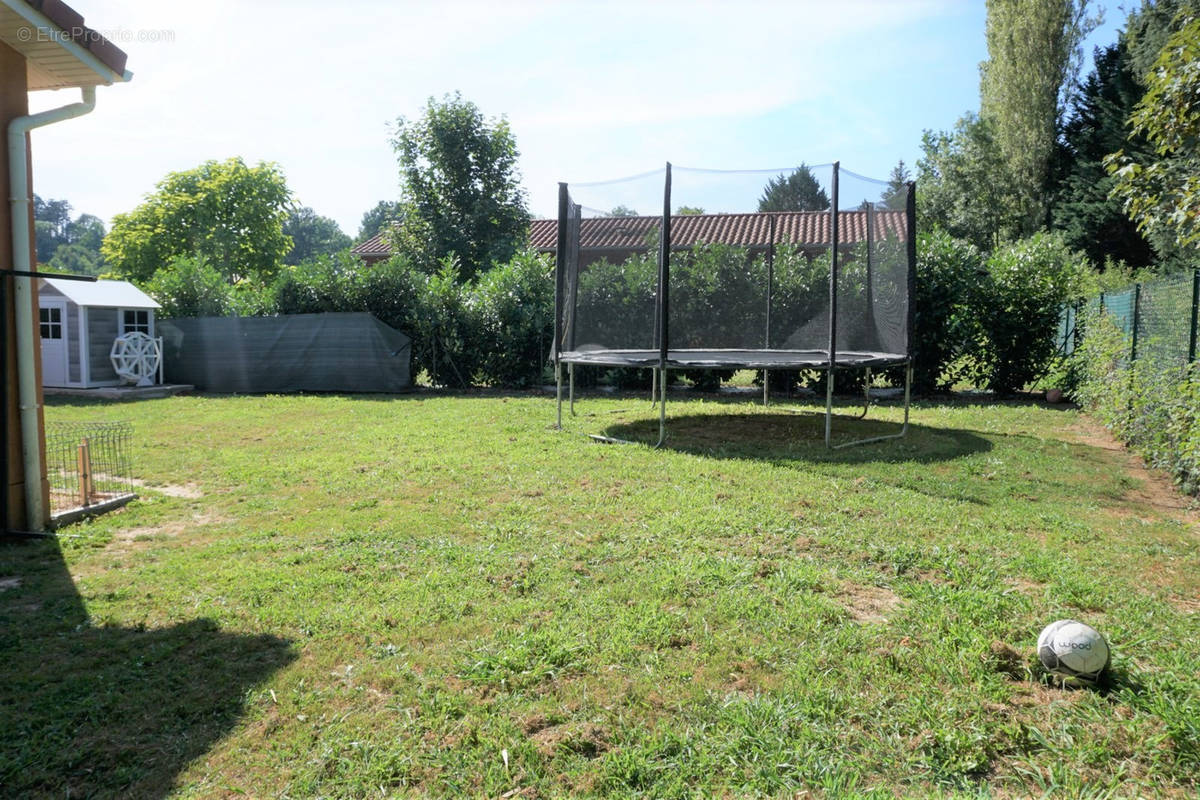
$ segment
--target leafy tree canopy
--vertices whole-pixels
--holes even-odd
[[[830,199],[807,165],[802,164],[787,177],[782,176],[770,179],[764,189],[758,205],[759,212],[778,211],[818,211],[827,210],[830,206]]]
[[[1076,83],[1082,59],[1081,42],[1100,20],[1087,16],[1087,0],[987,0],[986,36],[989,58],[981,66],[981,118],[990,122],[993,139],[1007,167],[1004,186],[1013,197],[1008,204],[1016,206],[1021,234],[1028,235],[1045,226],[1048,207],[1046,197],[1059,120]]]
[[[1150,150],[1141,136],[1128,141],[1127,119],[1144,93],[1131,68],[1129,53],[1122,41],[1096,51],[1093,70],[1072,102],[1070,116],[1063,128],[1061,159],[1063,163],[1052,212],[1052,228],[1061,231],[1068,246],[1085,252],[1093,264],[1100,266],[1111,258],[1136,267],[1148,265],[1154,257],[1153,249],[1125,213],[1122,202],[1110,194],[1117,180],[1105,170],[1103,162],[1107,155],[1121,149],[1147,156]]]
[[[506,119],[486,119],[476,106],[455,93],[437,101],[430,97],[422,116],[414,121],[401,117],[397,122],[392,143],[398,158],[401,174],[403,219],[397,230],[396,244],[426,270],[435,273],[446,256],[455,255],[460,262],[462,279],[469,279],[494,264],[508,261],[525,242],[529,217],[517,170],[518,149]]]
[[[46,265],[55,271],[87,275],[99,275],[105,271],[105,262],[100,251],[105,232],[104,223],[95,215],[81,214],[72,221],[70,203],[64,200],[45,200],[34,194],[34,211],[37,259],[40,264]]]
[[[903,160],[900,160],[890,173],[887,186],[881,196],[881,201],[888,209],[897,210],[906,209],[908,193],[908,183],[913,179]]]
[[[706,213],[704,208],[682,205],[677,208],[676,214],[682,216],[691,216],[702,215]]]
[[[249,278],[265,284],[275,275],[293,243],[283,230],[292,197],[279,166],[265,162],[249,167],[241,158],[207,162],[191,170],[168,173],[137,209],[114,217],[112,230],[104,240],[103,254],[119,275],[145,282],[159,269],[179,256],[200,256],[230,284]]]
[[[283,226],[283,232],[292,239],[293,245],[284,260],[284,264],[295,265],[319,255],[329,255],[349,247],[351,243],[350,237],[344,234],[334,219],[319,215],[309,207],[292,208]]]
[[[386,201],[381,201],[363,214],[358,233],[354,240],[354,244],[359,244],[373,237],[386,227],[394,223],[400,218],[401,206],[400,202]]]
[[[634,217],[639,216],[637,211],[625,205],[618,205],[609,212],[609,217]]]
[[[922,141],[923,156],[918,162],[917,200],[918,204],[918,221],[925,230],[940,226],[956,238],[964,239],[984,251],[989,251],[999,242],[1013,239],[1019,234],[1021,223],[1020,210],[1008,185],[1007,166],[995,142],[992,125],[972,114],[968,114],[959,120],[952,132],[925,132]]]
[[[1181,29],[1188,19],[1200,16],[1200,0],[1142,0],[1141,7],[1130,14],[1126,22],[1123,38],[1129,53],[1129,64],[1135,78],[1144,84],[1146,79],[1170,37]]]
[[[1172,234],[1183,248],[1200,245],[1200,17],[1190,17],[1170,36],[1146,78],[1146,91],[1130,120],[1133,134],[1143,135],[1153,149],[1154,161],[1143,164],[1120,150],[1104,162],[1116,181],[1112,192],[1123,200],[1126,211],[1148,235]]]

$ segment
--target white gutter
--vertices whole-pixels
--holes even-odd
[[[91,52],[74,41],[41,13],[23,0],[0,0],[6,7],[24,20],[31,28],[30,35],[38,41],[52,41],[56,43],[76,60],[82,63],[94,72],[103,84],[110,85],[115,81],[128,81],[133,75],[127,71],[124,75],[118,75]]]
[[[28,532],[42,532],[46,526],[41,487],[44,470],[42,462],[36,363],[38,342],[33,314],[33,278],[14,276],[14,292],[19,411],[24,471],[25,505]],[[96,87],[81,87],[82,101],[55,109],[13,119],[8,126],[8,163],[10,179],[13,267],[16,272],[32,270],[30,233],[31,223],[31,199],[28,178],[27,133],[33,129],[87,114],[95,108]]]

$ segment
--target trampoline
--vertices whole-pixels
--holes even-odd
[[[825,445],[836,448],[902,437],[907,434],[911,396],[913,307],[910,298],[915,279],[915,187],[911,181],[900,188],[843,170],[837,162],[821,167],[741,173],[762,180],[762,172],[815,175],[827,207],[820,210],[700,213],[672,213],[672,192],[686,187],[688,200],[715,184],[718,191],[727,173],[676,167],[611,182],[579,185],[585,197],[617,188],[609,197],[632,197],[631,184],[661,186],[662,215],[639,216],[622,204],[619,214],[596,211],[606,200],[577,203],[568,184],[560,183],[553,359],[557,386],[558,425],[561,429],[565,387],[574,412],[575,366],[652,369],[651,392],[659,414],[659,447],[666,441],[667,371],[760,369],[763,373],[763,403],[770,403],[769,372],[777,370],[862,371],[867,410],[872,370],[902,367],[905,377],[903,423],[898,433],[833,442],[833,379],[826,380]]]

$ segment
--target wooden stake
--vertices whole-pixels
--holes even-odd
[[[92,481],[89,442],[85,436],[78,447],[78,470],[79,474],[81,506],[85,507],[89,506],[94,495],[94,487]]]

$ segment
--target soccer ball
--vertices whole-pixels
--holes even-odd
[[[1045,668],[1055,674],[1087,683],[1094,683],[1110,663],[1110,650],[1104,637],[1092,627],[1076,620],[1064,619],[1052,623],[1044,628],[1038,637],[1037,650],[1039,659]]]

